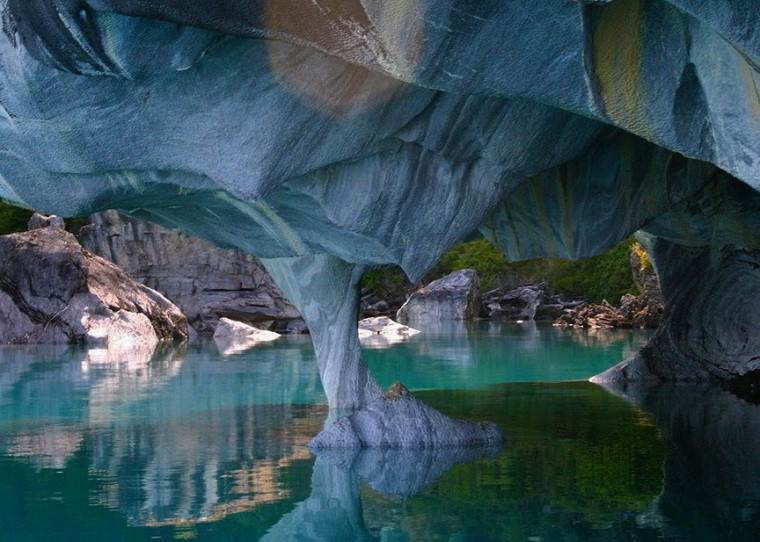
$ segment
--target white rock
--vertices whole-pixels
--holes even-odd
[[[56,227],[45,227],[0,237],[0,343],[23,344],[82,343],[103,348],[128,349],[139,346],[152,351],[160,341],[187,339],[187,320],[177,307],[157,292],[131,279],[117,266],[84,250],[71,233]]]
[[[358,333],[360,342],[365,346],[372,348],[386,348],[390,346],[404,341],[420,332],[420,331],[392,320],[386,316],[380,316],[362,319],[358,322]]]
[[[262,330],[244,323],[226,318],[221,318],[214,333],[213,338],[216,345],[222,355],[231,355],[243,352],[261,343],[272,341],[280,337],[278,333],[266,330]]]

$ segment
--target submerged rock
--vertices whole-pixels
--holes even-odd
[[[464,269],[450,274],[429,284],[425,287],[413,293],[398,311],[396,317],[397,321],[406,324],[411,324],[445,320],[463,320],[477,317],[480,309],[480,286],[478,274],[474,269]]]
[[[317,435],[309,444],[311,449],[376,447],[399,448],[441,446],[479,446],[492,444],[497,445],[501,444],[504,438],[500,429],[495,423],[453,419],[426,405],[413,397],[403,384],[396,381],[385,394],[371,401],[355,413],[340,419]]]
[[[117,266],[84,250],[72,235],[64,230],[53,227],[0,236],[0,343],[85,343],[110,347],[144,345],[150,349],[163,340],[187,339],[187,321],[179,309],[159,293],[131,279]]]
[[[244,323],[226,318],[221,318],[217,326],[213,336],[213,340],[223,355],[230,355],[240,353],[262,343],[272,341],[280,337],[280,334],[271,331],[259,329]]]
[[[83,246],[90,251],[115,263],[134,279],[160,292],[179,306],[187,317],[189,324],[199,332],[213,332],[221,317],[232,318],[261,326],[264,321],[275,321],[274,328],[294,332],[303,332],[297,325],[288,325],[292,321],[300,318],[300,314],[287,300],[261,264],[251,255],[238,250],[220,248],[208,242],[153,224],[125,216],[113,210],[92,215],[90,224],[80,230],[79,236]]]

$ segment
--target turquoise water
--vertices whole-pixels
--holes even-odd
[[[615,395],[582,380],[616,363],[647,340],[638,332],[599,333],[563,332],[550,327],[512,324],[481,324],[475,326],[430,330],[402,344],[364,350],[369,364],[383,386],[400,378],[422,399],[450,415],[497,421],[508,437],[502,450],[367,451],[313,456],[304,445],[320,430],[327,415],[308,337],[288,337],[241,354],[222,357],[212,344],[163,349],[155,353],[118,353],[37,347],[0,349],[0,540],[315,540],[756,540],[760,517],[760,408],[715,387],[679,386],[633,389]]]

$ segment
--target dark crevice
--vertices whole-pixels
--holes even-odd
[[[751,404],[760,405],[760,368],[735,378],[725,383],[724,387],[733,394]],[[760,358],[759,356],[752,359]]]

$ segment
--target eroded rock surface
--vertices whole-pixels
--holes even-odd
[[[47,228],[64,229],[65,225],[64,220],[60,217],[53,215],[48,216],[38,213],[34,213],[28,222],[28,230]]]
[[[409,325],[421,324],[445,320],[464,320],[476,317],[480,309],[480,288],[479,277],[473,268],[456,271],[445,277],[433,281],[423,288],[413,293],[398,311],[396,317],[397,321]]]
[[[727,246],[717,249],[698,247],[685,247],[662,240],[653,241],[650,251],[658,271],[666,306],[664,319],[654,336],[637,354],[591,380],[602,383],[645,380],[730,380],[760,369],[760,318],[754,308],[760,299],[760,251]]]
[[[300,319],[299,313],[287,300],[261,264],[251,255],[238,250],[220,248],[208,242],[156,225],[122,215],[113,210],[92,215],[90,224],[80,230],[79,237],[84,247],[92,252],[117,264],[134,279],[160,292],[179,306],[187,317],[189,324],[199,332],[213,332],[220,318],[226,317],[260,326],[269,325],[284,331],[297,331],[296,324],[288,326],[289,322]]]
[[[115,265],[84,250],[70,233],[54,226],[0,237],[0,343],[82,343],[106,345],[113,347],[143,344],[151,350],[159,341],[187,339],[187,320],[177,307],[157,292],[131,279]]]
[[[736,255],[758,250],[760,235],[760,96],[760,20],[751,0],[616,0],[612,2],[404,2],[387,9],[388,2],[307,0],[259,5],[245,1],[1,0],[0,15],[0,198],[48,213],[71,217],[114,208],[260,257],[309,324],[329,404],[363,406],[380,393],[360,355],[357,335],[358,278],[366,266],[396,264],[416,282],[457,242],[479,231],[514,261],[538,257],[583,258],[601,253],[639,229],[684,251],[701,251],[693,265],[732,261],[725,269],[696,276],[678,257],[658,263],[658,273],[675,275],[662,285],[668,313],[648,355],[664,359],[647,363],[647,370],[680,379],[733,376],[755,367],[757,328],[752,316],[735,318],[738,295],[744,314],[756,314],[754,294],[719,277],[741,278],[730,269],[752,269]],[[694,303],[681,297],[689,288]],[[717,370],[705,364],[717,358]]]

